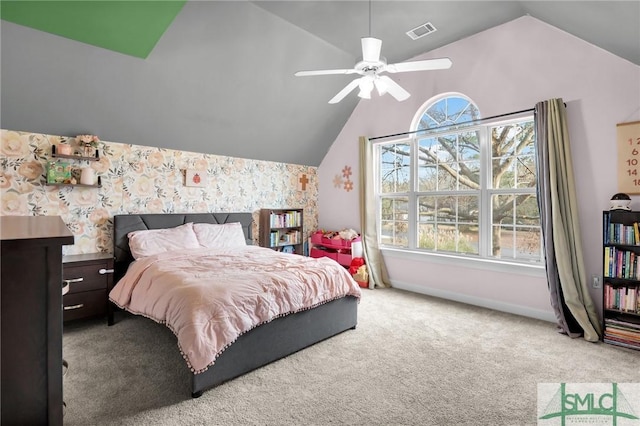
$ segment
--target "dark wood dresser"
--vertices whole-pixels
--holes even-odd
[[[68,291],[63,298],[63,321],[67,321],[90,317],[105,316],[108,310],[108,292],[113,288],[113,255],[105,253],[93,253],[89,254],[68,255],[63,257],[63,284],[68,286]]]
[[[0,236],[1,268],[0,272],[1,362],[0,366],[1,388],[0,423],[4,425],[61,425],[63,420],[62,369],[62,246],[75,243],[73,236],[59,216],[0,216]]]

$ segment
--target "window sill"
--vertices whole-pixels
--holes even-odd
[[[394,258],[429,263],[435,263],[449,265],[457,267],[467,267],[471,269],[477,269],[537,277],[546,278],[546,273],[544,265],[530,265],[505,261],[476,258],[468,256],[457,256],[438,253],[430,253],[406,249],[386,248],[381,248],[382,255],[389,258]]]

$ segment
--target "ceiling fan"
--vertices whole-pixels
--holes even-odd
[[[399,101],[403,101],[411,95],[387,75],[380,75],[385,72],[392,73],[445,69],[451,68],[452,63],[449,58],[443,58],[387,64],[386,59],[380,56],[382,40],[371,37],[363,37],[361,40],[362,46],[363,59],[350,69],[337,69],[306,71],[297,71],[294,76],[308,76],[342,74],[357,74],[361,76],[352,81],[328,102],[331,104],[338,103],[358,86],[359,90],[358,97],[370,100],[374,86],[381,96],[388,93]]]

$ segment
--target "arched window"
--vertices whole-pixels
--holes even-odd
[[[426,102],[419,110],[414,120],[411,130],[430,129],[438,128],[477,120],[481,118],[480,112],[475,104],[468,98],[460,94],[447,94],[435,97]]]
[[[380,246],[513,261],[520,263],[541,263],[543,259],[540,228],[536,197],[535,136],[532,114],[514,116],[508,119],[480,121],[480,111],[472,100],[462,94],[450,93],[431,98],[418,110],[412,123],[410,138],[388,142],[382,141],[376,144],[379,175],[378,197],[380,216]]]

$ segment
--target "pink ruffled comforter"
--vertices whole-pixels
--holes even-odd
[[[279,253],[270,249],[254,246],[220,249],[199,249],[169,252],[140,259],[131,264],[126,274],[111,291],[109,297],[117,305],[133,313],[143,315],[168,326],[177,336],[180,349],[191,370],[197,373],[205,371],[225,349],[241,335],[261,324],[281,316],[307,309],[347,295],[361,297],[360,288],[345,268],[329,258],[313,258]]]

